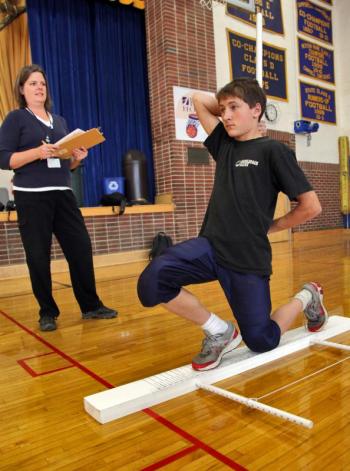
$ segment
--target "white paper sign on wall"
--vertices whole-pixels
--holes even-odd
[[[207,135],[200,123],[197,115],[196,114],[192,100],[192,94],[198,90],[175,86],[173,87],[174,107],[175,121],[176,139],[197,142],[202,142],[206,139]],[[208,92],[203,92],[215,97],[214,93]]]

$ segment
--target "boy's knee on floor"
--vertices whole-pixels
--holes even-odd
[[[241,334],[244,341],[247,347],[251,350],[258,353],[263,353],[272,350],[278,346],[280,339],[280,333],[272,325],[271,328],[255,327],[253,328],[241,329]]]

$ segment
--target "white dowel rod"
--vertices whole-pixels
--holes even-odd
[[[321,345],[330,347],[343,350],[350,351],[350,346],[337,343],[319,340],[311,340],[310,343],[312,345]]]
[[[259,410],[268,414],[273,415],[302,426],[311,429],[314,425],[312,421],[304,418],[273,407],[267,405],[259,402],[253,399],[248,398],[231,392],[221,388],[214,386],[197,382],[196,384],[198,388],[206,390],[242,404],[248,407]]]
[[[256,15],[256,79],[262,88],[263,82],[263,43],[262,38],[263,26],[263,18],[261,12],[257,12]]]

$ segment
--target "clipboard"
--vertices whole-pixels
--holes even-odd
[[[92,129],[85,131],[78,129],[74,131],[55,143],[59,148],[54,155],[62,159],[67,159],[72,156],[72,152],[75,148],[84,147],[88,149],[105,141],[105,138],[98,128],[92,128]]]

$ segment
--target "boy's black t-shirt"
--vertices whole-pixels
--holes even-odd
[[[313,190],[297,162],[294,152],[283,144],[267,137],[263,137],[245,141],[238,141],[228,135],[221,121],[204,143],[216,162],[216,169],[213,189],[201,230],[199,235],[209,239],[215,250],[216,259],[219,264],[240,272],[267,275],[271,274],[271,249],[267,234],[273,219],[278,193],[283,192],[292,200],[302,193]]]

